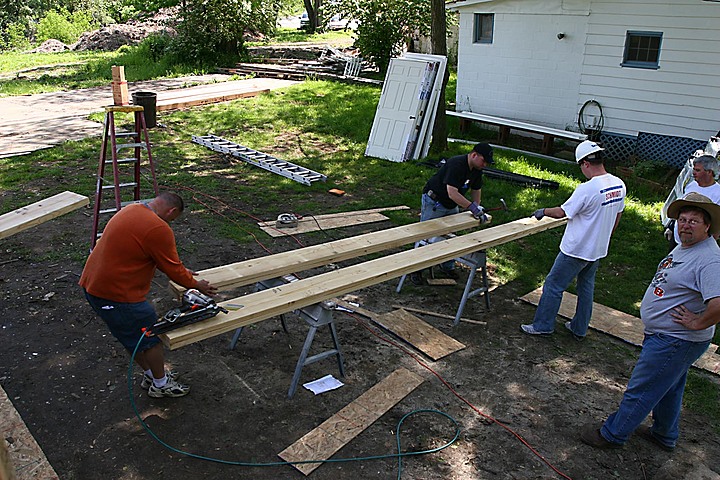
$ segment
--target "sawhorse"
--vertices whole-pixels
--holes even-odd
[[[321,302],[292,312],[304,319],[308,324],[310,328],[296,366],[288,393],[288,398],[292,398],[297,388],[304,365],[305,366],[332,356],[336,356],[340,376],[345,377],[343,357],[333,317],[335,306],[332,302]],[[309,357],[308,355],[318,328],[328,324],[334,348]],[[284,277],[266,280],[257,283],[254,290],[258,291],[276,287],[297,280],[292,274]],[[229,347],[232,351],[235,347],[244,327],[236,328]],[[287,332],[284,314],[280,316],[283,329]]]
[[[490,309],[489,288],[487,272],[486,250],[481,250],[459,258],[455,259],[457,262],[469,267],[470,271],[466,283],[463,294],[454,320],[452,325],[457,325],[460,321],[463,312],[468,299],[479,294],[484,294],[486,308]],[[473,290],[472,284],[479,268],[481,272],[482,286]],[[396,289],[399,294],[407,276],[403,275],[400,280]],[[415,249],[428,244],[428,240],[422,240],[415,243]]]

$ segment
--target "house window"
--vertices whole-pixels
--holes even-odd
[[[492,43],[493,39],[493,34],[494,14],[476,14],[474,16],[473,43]]]
[[[627,67],[659,69],[659,58],[662,39],[662,32],[650,32],[628,31],[626,35],[625,47],[622,66]]]

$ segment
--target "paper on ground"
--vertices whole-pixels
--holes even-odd
[[[331,375],[326,375],[326,376],[316,380],[303,384],[303,387],[311,391],[316,395],[331,390],[338,388],[345,385]]]

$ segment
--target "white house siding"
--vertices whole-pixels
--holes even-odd
[[[593,97],[602,105],[605,118],[605,131],[635,135],[638,131],[699,139],[706,139],[720,130],[720,62],[717,57],[720,50],[720,4],[698,0],[651,1],[647,0],[622,0],[610,1],[592,0],[586,44],[580,79],[578,105]],[[627,30],[658,31],[663,32],[658,70],[621,67]]]
[[[577,105],[583,61],[589,1],[547,0],[536,2],[514,0],[500,1],[476,2],[465,7],[459,5],[460,21],[458,54],[457,109],[527,121],[564,129],[576,125]],[[492,44],[476,44],[472,42],[474,13],[494,13],[494,37]],[[559,41],[556,35],[562,31],[566,37]]]

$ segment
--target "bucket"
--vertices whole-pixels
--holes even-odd
[[[156,127],[157,123],[156,118],[156,103],[157,95],[153,92],[134,92],[132,95],[133,104],[141,106],[144,108],[144,113],[146,125],[147,128],[151,128]]]

